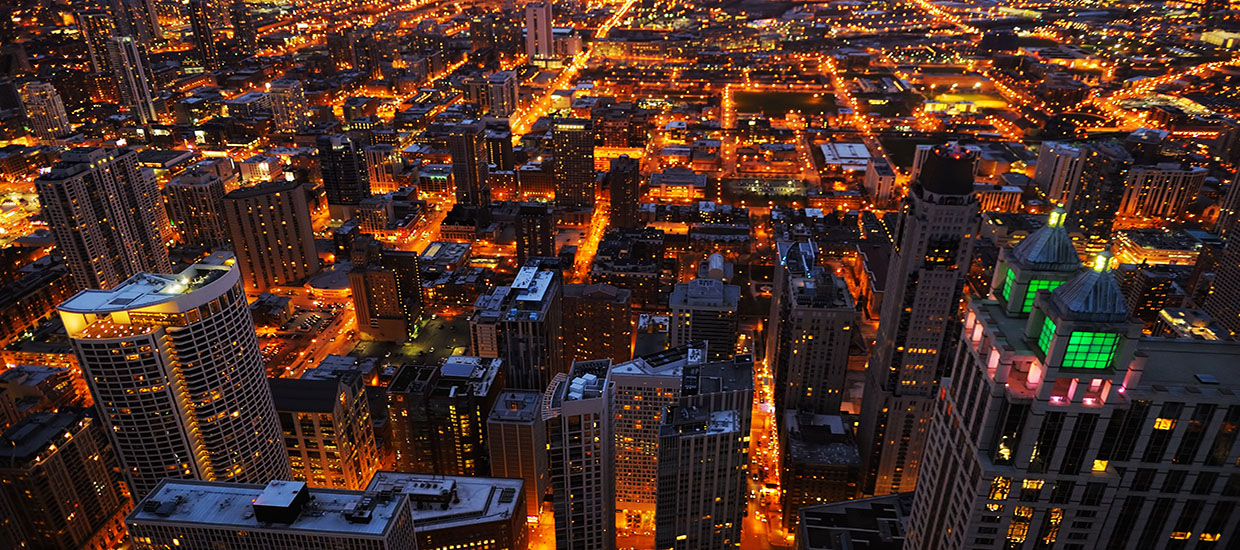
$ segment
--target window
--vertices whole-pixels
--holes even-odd
[[[1004,300],[1010,303],[1011,299],[1011,289],[1013,281],[1015,277],[1013,270],[1009,268],[1007,271],[1002,288],[1001,294]]]
[[[1050,343],[1054,335],[1056,328],[1055,323],[1049,318],[1045,319],[1045,320],[1038,338],[1038,345],[1044,353],[1049,353]]]
[[[1031,280],[1025,294],[1021,311],[1025,313],[1031,313],[1038,289],[1053,290],[1062,284],[1064,281],[1040,280]]]
[[[1070,337],[1061,368],[1080,368],[1097,369],[1110,367],[1119,342],[1119,334],[1088,332],[1073,332]]]

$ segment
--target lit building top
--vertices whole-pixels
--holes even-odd
[[[176,275],[143,273],[137,274],[111,290],[85,290],[67,300],[58,307],[66,313],[101,314],[140,310],[163,312],[178,312],[199,306],[224,293],[208,291],[202,293],[201,297],[195,296],[196,291],[212,288],[228,288],[235,284],[240,275],[232,266],[236,262],[231,253],[221,252],[211,255]]]

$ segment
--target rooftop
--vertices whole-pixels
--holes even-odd
[[[374,474],[367,491],[377,492],[390,491],[394,494],[407,496],[411,501],[411,509],[417,531],[421,533],[435,530],[474,526],[490,522],[507,521],[515,515],[521,516],[523,527],[525,512],[524,503],[518,509],[518,500],[523,494],[524,481],[520,479],[496,478],[391,472],[385,471]]]
[[[37,412],[31,414],[5,432],[0,440],[0,463],[7,467],[17,466],[22,468],[27,463],[37,458],[46,451],[55,451],[55,443],[77,430],[77,426],[84,422],[86,417],[84,409],[67,409],[60,412]]]
[[[235,260],[232,254],[227,252],[217,252],[175,275],[142,273],[135,275],[111,290],[84,290],[62,303],[58,309],[68,312],[98,314],[139,309],[174,300],[203,288],[232,271]]]
[[[502,422],[530,422],[538,420],[541,414],[540,408],[543,396],[541,392],[527,391],[505,391],[497,397],[494,407],[490,413],[488,420]]]

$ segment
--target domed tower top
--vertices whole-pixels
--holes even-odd
[[[976,151],[963,148],[957,141],[946,144],[935,146],[925,161],[918,176],[918,182],[926,191],[942,195],[968,195],[973,193],[974,175],[973,177],[974,164],[978,156]]]

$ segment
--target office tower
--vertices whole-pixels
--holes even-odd
[[[1131,156],[1118,142],[1098,142],[1082,146],[1080,176],[1073,184],[1066,205],[1070,229],[1080,232],[1097,247],[1099,243],[1104,243],[1111,238],[1113,224],[1124,194],[1129,171],[1133,161]]]
[[[538,203],[521,203],[517,210],[515,227],[516,233],[515,237],[517,265],[524,266],[529,258],[544,257],[552,257],[556,256],[555,243],[555,216],[550,206]]]
[[[122,105],[139,124],[144,125],[158,123],[158,117],[152,97],[152,86],[149,65],[134,39],[127,36],[113,36],[107,40],[106,45],[108,57]]]
[[[504,359],[506,388],[542,391],[556,374],[566,372],[563,352],[562,313],[562,286],[557,272],[526,265],[520,269],[511,285],[497,286],[477,298],[470,320],[471,350],[479,356]]]
[[[417,548],[410,496],[396,493],[372,494],[368,492],[337,489],[310,488],[303,482],[274,480],[265,485],[225,483],[169,479],[137,504],[126,520],[135,550],[188,550],[314,548],[347,548],[351,550],[413,550]]]
[[[116,35],[116,21],[107,11],[97,10],[89,10],[75,13],[78,29],[86,43],[92,71],[96,73],[110,72],[112,67],[109,56],[107,42],[111,38]]]
[[[384,471],[377,474],[367,490],[372,493],[390,492],[410,498],[418,549],[481,549],[486,548],[524,550],[528,547],[529,529],[521,512],[526,508],[523,480],[472,476],[452,476]]]
[[[526,4],[525,9],[525,48],[527,57],[531,63],[548,60],[554,57],[553,27],[552,3],[539,1]]]
[[[332,218],[346,220],[352,217],[353,212],[363,199],[371,196],[371,189],[362,149],[348,135],[320,135],[316,141],[319,157],[322,177],[327,200]]]
[[[897,227],[894,250],[890,260],[877,338],[869,361],[858,440],[866,479],[862,493],[878,495],[911,490],[914,486],[928,422],[948,348],[948,337],[956,325],[963,285],[971,260],[972,243],[979,224],[977,200],[973,194],[973,165],[977,154],[954,145],[939,145],[926,159],[923,171],[906,196]]]
[[[735,352],[739,331],[737,314],[741,291],[739,286],[727,285],[716,279],[695,279],[688,283],[676,284],[669,300],[671,315],[669,330],[671,346],[675,347],[698,341],[706,341],[709,360],[729,359]]]
[[[547,422],[549,459],[554,508],[556,550],[612,550],[616,549],[614,461],[612,433],[611,387],[608,376],[611,360],[603,359],[576,363],[568,374],[558,373],[546,389],[548,398],[543,417]]]
[[[487,418],[504,383],[502,368],[503,361],[499,359],[455,355],[447,358],[441,366],[406,365],[396,375],[388,387],[388,409],[397,469],[401,471],[458,475],[486,475],[490,472],[484,436]]]
[[[699,342],[632,359],[613,366],[611,372],[614,447],[616,485],[615,500],[620,523],[630,535],[651,530],[654,526],[658,485],[659,431],[668,407],[674,405],[680,396],[686,371],[691,371],[706,361],[704,343]]]
[[[18,527],[22,541],[9,547],[47,549],[112,548],[125,539],[123,519],[132,503],[122,494],[111,472],[115,458],[97,421],[89,417],[85,409],[65,409],[59,412],[35,412],[5,432],[0,441],[0,500],[4,501]]]
[[[844,389],[853,326],[857,311],[846,281],[819,263],[816,246],[811,242],[781,242],[777,243],[778,264],[776,269],[769,321],[771,329],[768,333],[767,352],[772,360],[768,362],[776,376],[774,399],[778,411],[791,410],[831,415],[839,413]]]
[[[638,227],[638,206],[640,199],[641,176],[639,160],[623,155],[611,160],[610,168],[606,176],[606,180],[610,195],[610,214],[609,223],[610,227],[625,228],[631,228]]]
[[[240,47],[243,56],[253,56],[258,50],[258,44],[259,32],[257,24],[257,19],[244,0],[233,0],[229,8],[229,17],[233,25],[233,35]]]
[[[564,352],[568,361],[581,361],[608,358],[617,363],[632,359],[632,324],[631,291],[606,284],[571,284],[564,286],[563,296]]]
[[[551,149],[553,157],[553,177],[555,192],[555,203],[557,207],[573,209],[590,208],[594,205],[596,181],[594,165],[594,138],[592,121],[586,119],[562,118],[552,122],[552,138]]]
[[[289,478],[290,473],[260,351],[241,283],[241,274],[231,254],[216,253],[176,275],[139,273],[112,290],[84,290],[59,306],[61,317],[133,495],[141,498],[165,478],[189,478],[219,481],[247,482]]]
[[[1121,216],[1136,216],[1169,220],[1178,217],[1189,203],[1197,197],[1208,171],[1202,167],[1173,162],[1165,162],[1152,165],[1142,165],[1134,166],[1129,170],[1122,197],[1117,214]]]
[[[218,6],[209,0],[189,0],[188,11],[197,52],[203,67],[209,71],[219,70],[222,66],[219,38],[213,28],[214,18],[213,10]]]
[[[292,479],[319,488],[364,489],[381,464],[361,373],[347,371],[337,376],[319,379],[311,378],[268,378],[274,406],[283,432],[283,439],[292,471]]]
[[[127,149],[76,148],[61,152],[60,162],[34,181],[45,215],[60,252],[65,256],[77,288],[110,288],[136,273],[171,271],[166,248],[160,238],[162,228],[167,225],[166,213],[162,207],[156,182],[151,173],[139,167],[136,151]]]
[[[1236,171],[1238,172],[1231,178],[1231,182],[1224,196],[1220,207],[1220,211],[1214,227],[1214,232],[1222,237],[1229,237],[1229,232],[1240,217],[1240,182],[1240,171]]]
[[[1033,179],[1041,195],[1048,200],[1057,204],[1063,204],[1067,199],[1074,182],[1080,178],[1082,163],[1081,147],[1063,142],[1047,141],[1039,146]]]
[[[406,184],[400,180],[405,167],[400,148],[394,145],[386,143],[365,146],[363,153],[369,181],[373,193],[379,194],[397,191]]]
[[[491,475],[496,477],[521,479],[525,482],[523,487],[526,517],[535,518],[540,516],[544,498],[549,488],[549,481],[546,425],[542,418],[543,393],[531,391],[505,391],[499,394],[486,422],[487,444]]]
[[[43,141],[53,141],[72,132],[72,127],[60,96],[51,84],[36,81],[25,84],[21,90],[21,98],[26,118],[35,137]]]
[[[806,506],[852,499],[856,496],[860,473],[860,460],[852,429],[843,416],[823,415],[789,409],[779,421],[780,469],[780,499],[784,528],[790,532],[795,532],[800,510]]]
[[[421,278],[417,252],[388,249],[379,249],[372,253],[360,255],[356,253],[359,245],[355,242],[355,260],[349,277],[355,309],[358,319],[358,329],[366,338],[384,341],[405,341],[413,338],[423,309]],[[377,246],[372,237],[367,240]]]
[[[1214,279],[1203,308],[1221,325],[1233,334],[1240,334],[1240,239],[1232,237],[1229,241],[1219,258]]]
[[[516,73],[512,71],[499,71],[487,76],[486,79],[489,114],[494,117],[502,118],[511,116],[516,110],[518,106],[518,85]]]
[[[748,434],[743,428],[740,411],[710,411],[694,408],[673,407],[668,411],[666,421],[660,426],[659,451],[659,486],[656,522],[656,547],[676,549],[740,548],[741,523],[746,505],[747,444]]]
[[[1240,518],[1235,512],[1236,442],[1240,421],[1234,365],[1240,344],[1194,339],[1142,339],[1140,323],[1132,321],[1105,255],[1052,291],[1038,291],[1031,311],[1025,316],[991,298],[970,303],[957,354],[938,403],[910,519],[907,548],[969,549],[1049,547],[1082,549],[1119,548],[1229,548]]]
[[[294,132],[309,122],[309,106],[301,80],[282,79],[271,82],[267,91],[273,118],[276,128],[281,132]]]
[[[182,244],[200,247],[209,250],[219,247],[227,247],[231,242],[229,228],[230,222],[226,222],[224,205],[226,190],[237,185],[237,179],[232,158],[224,157],[201,162],[168,182],[164,190],[169,219]]]
[[[488,162],[484,143],[485,125],[480,121],[471,121],[461,122],[451,128],[447,140],[452,163],[452,172],[456,187],[456,200],[458,204],[478,206],[490,205],[490,191],[488,181]]]
[[[263,292],[274,286],[296,285],[319,270],[318,254],[315,247],[308,194],[300,183],[289,181],[275,181],[235,190],[225,195],[224,205],[239,270],[243,275],[246,289],[255,292]]]

